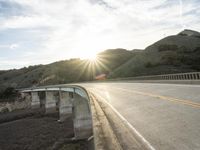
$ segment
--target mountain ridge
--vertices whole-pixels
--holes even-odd
[[[93,80],[96,75],[102,74],[106,74],[108,79],[109,78],[128,77],[144,75],[152,75],[170,73],[200,71],[200,33],[196,31],[186,29],[182,31],[177,34],[166,37],[154,43],[147,47],[143,50],[138,49],[128,50],[122,48],[112,49],[108,49],[102,52],[97,55],[99,64],[92,68],[91,64],[86,60],[76,59],[64,60],[45,65],[40,65],[25,67],[20,69],[4,70],[0,70],[0,85],[1,83],[0,91],[8,87],[16,87],[14,88],[28,87],[34,85],[40,85],[57,84],[77,82],[88,81]]]

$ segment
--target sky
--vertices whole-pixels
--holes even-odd
[[[144,48],[160,39],[170,35],[177,34],[185,28],[200,31],[200,0],[0,0],[0,70],[26,67],[30,65],[47,64],[56,61],[79,57],[83,59],[90,57],[103,50],[114,48],[124,48],[129,50],[136,49],[144,49]]]

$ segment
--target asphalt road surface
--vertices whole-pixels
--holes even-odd
[[[157,150],[200,150],[200,85],[167,84],[139,83],[90,83],[86,84],[80,84],[98,96],[105,100],[115,108],[139,133]]]

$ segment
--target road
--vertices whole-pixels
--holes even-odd
[[[81,84],[81,85],[94,93],[98,96],[105,100],[115,108],[142,136],[157,150],[200,150],[200,85],[167,84],[139,83],[119,83],[95,83]]]

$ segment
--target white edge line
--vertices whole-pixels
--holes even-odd
[[[127,127],[130,127],[138,137],[142,141],[145,146],[151,150],[156,150],[142,135],[127,121],[114,107],[103,98],[99,94],[94,94],[99,96],[97,97],[99,97],[107,104],[111,107],[111,108],[120,118],[121,119],[129,126]]]

